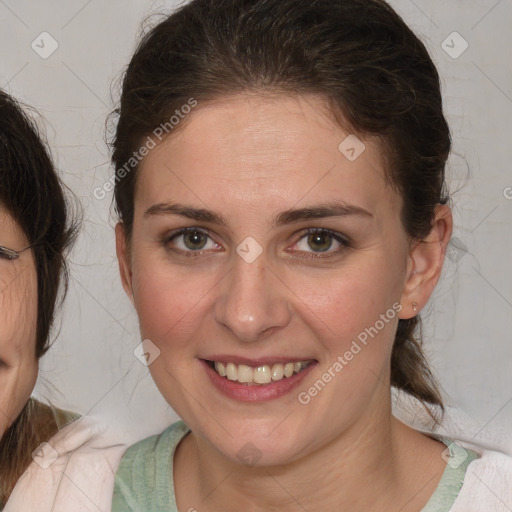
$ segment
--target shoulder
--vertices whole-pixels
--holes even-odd
[[[47,441],[57,433],[59,429],[76,418],[72,414],[41,402],[31,397],[27,402],[18,416],[0,438],[0,453],[2,469],[0,471],[0,508],[20,477],[32,461],[32,454],[43,442]]]
[[[169,427],[159,434],[154,435],[137,442],[128,448],[122,458],[119,470],[128,465],[136,461],[145,460],[149,458],[154,458],[163,454],[171,454],[179,442],[190,430],[181,419]]]
[[[484,444],[473,441],[460,439],[455,442],[478,453],[478,458],[472,461],[467,468],[463,484],[458,497],[453,506],[452,512],[479,512],[483,510],[492,510],[496,512],[509,512],[512,504],[512,453],[506,449],[502,451]]]
[[[172,464],[172,456],[179,442],[190,430],[181,419],[169,427],[159,434],[151,436],[136,443],[129,447],[124,454],[117,470],[116,477],[116,487],[123,482],[128,483],[133,481],[135,475],[145,473],[145,478],[151,478],[156,472],[161,464],[166,467],[169,460]]]
[[[460,448],[456,448],[458,453],[457,464],[464,462],[472,451],[478,455],[467,465],[462,486],[450,512],[478,512],[490,510],[494,512],[510,512],[512,503],[512,429],[508,426],[500,425],[496,422],[484,424],[475,420],[457,408],[448,407],[439,425],[432,426],[424,408],[415,400],[400,393],[394,404],[394,413],[400,420],[418,430],[439,435],[450,439]]]
[[[90,418],[84,417],[70,423],[49,440],[41,445],[33,454],[33,461],[17,483],[5,508],[5,512],[20,512],[37,510],[41,512],[62,512],[98,510],[106,510],[110,503],[115,471],[126,446],[115,441],[115,435],[108,430],[105,425]]]
[[[116,473],[112,505],[112,510],[160,510],[160,506],[171,503],[174,498],[173,479],[173,456],[178,444],[190,430],[181,419],[159,434],[149,437],[130,446],[123,456]]]
[[[27,404],[27,411],[31,425],[35,428],[31,429],[41,437],[48,439],[59,430],[80,417],[80,415],[70,411],[60,409],[50,404],[49,405],[31,397]],[[46,434],[51,433],[51,435]]]

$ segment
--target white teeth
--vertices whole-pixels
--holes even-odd
[[[287,363],[284,367],[284,373],[285,377],[290,377],[293,375],[295,366],[294,363]]]
[[[216,364],[215,362],[215,367],[218,373],[223,377],[224,377],[227,375],[226,370],[226,368],[223,363],[219,362],[217,362]]]
[[[248,384],[259,384],[261,385],[268,384],[272,381],[278,381],[285,377],[289,378],[294,374],[299,373],[309,365],[310,361],[304,361],[300,362],[292,362],[285,364],[277,363],[271,366],[267,365],[263,365],[255,368],[245,365],[237,365],[233,363],[214,362],[214,368],[220,376],[225,377],[230,380]]]
[[[228,363],[226,367],[226,374],[228,379],[233,381],[237,380],[237,370],[236,366],[232,363]]]
[[[276,381],[282,379],[284,375],[284,366],[281,364],[276,364],[272,366],[272,370],[271,372],[272,376],[272,380]]]
[[[253,381],[259,384],[267,384],[271,382],[271,371],[269,366],[268,365],[264,365],[256,368],[253,371]]]
[[[253,371],[251,367],[244,365],[239,365],[238,367],[238,371],[237,380],[240,382],[244,383],[248,383],[253,381]]]

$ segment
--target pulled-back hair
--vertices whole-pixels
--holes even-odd
[[[138,164],[127,172],[126,164],[145,139],[155,133],[156,127],[168,125],[170,117],[194,99],[199,105],[238,93],[319,94],[324,98],[341,127],[357,134],[374,136],[380,143],[385,163],[386,180],[400,193],[403,200],[401,216],[404,227],[411,241],[423,240],[432,230],[436,205],[448,201],[444,194],[444,170],[451,146],[450,132],[443,113],[438,73],[424,45],[390,6],[384,0],[192,0],[159,23],[143,37],[124,75],[112,156],[116,174],[115,207],[129,240],[132,228]],[[418,330],[420,318],[399,319],[391,360],[391,383],[425,403],[443,407],[440,393],[423,354]],[[170,136],[186,126],[187,118],[173,126]]]

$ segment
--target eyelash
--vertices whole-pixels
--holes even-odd
[[[330,251],[325,253],[309,253],[305,252],[303,257],[308,258],[328,258],[341,253],[348,249],[353,247],[348,238],[340,234],[325,228],[308,228],[301,233],[300,237],[294,245],[301,241],[309,235],[320,234],[324,234],[329,236],[335,241],[339,243],[342,247],[334,251]],[[179,230],[164,238],[161,242],[162,246],[167,250],[189,258],[196,258],[201,257],[205,250],[191,251],[185,251],[169,246],[170,242],[179,237],[191,233],[197,233],[205,235],[213,241],[208,233],[200,228],[192,227],[187,227]],[[291,252],[303,252],[295,250]]]

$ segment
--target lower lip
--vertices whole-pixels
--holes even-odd
[[[236,381],[231,381],[225,377],[221,377],[205,360],[200,360],[207,374],[214,385],[219,391],[228,397],[243,402],[261,402],[268,401],[279,398],[289,393],[302,382],[316,364],[316,361],[311,363],[302,371],[289,377],[285,377],[278,381],[271,381],[271,383],[264,385],[245,385]]]

